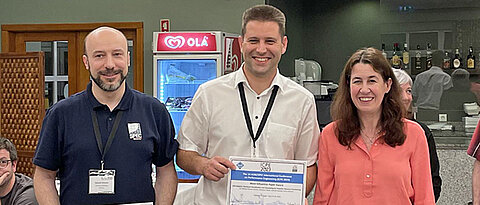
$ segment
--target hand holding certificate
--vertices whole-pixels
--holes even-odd
[[[288,204],[303,205],[305,201],[306,173],[306,161],[288,160],[265,159],[238,157],[230,157],[230,161],[237,166],[237,170],[232,170],[228,178],[227,204],[231,205],[244,204]]]
[[[228,173],[228,168],[233,169],[231,170],[235,169],[235,165],[230,161],[224,158],[219,156],[215,156],[207,160],[204,167],[202,168],[202,172],[201,172],[204,177],[210,180],[217,181],[218,181],[225,176],[224,175]]]

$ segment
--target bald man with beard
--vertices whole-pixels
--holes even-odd
[[[99,27],[85,37],[85,52],[83,62],[90,75],[91,81],[85,90],[57,103],[49,108],[44,119],[33,163],[37,166],[34,177],[35,193],[40,204],[112,204],[139,203],[172,204],[176,194],[177,182],[176,172],[172,161],[178,147],[173,124],[166,107],[157,99],[129,88],[125,81],[130,63],[130,54],[128,50],[126,37],[119,30],[108,27]],[[57,175],[60,181],[60,197],[56,194],[55,179]],[[152,162],[156,167],[156,183],[152,186]]]

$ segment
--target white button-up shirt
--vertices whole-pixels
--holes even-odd
[[[412,93],[414,100],[417,99],[415,104],[418,108],[438,110],[440,106],[440,102],[443,91],[452,88],[453,84],[451,80],[451,77],[440,68],[436,66],[432,66],[430,69],[421,73],[416,76],[412,89]]]
[[[220,156],[228,159],[231,156],[238,156],[258,158],[307,160],[307,165],[312,165],[317,161],[319,129],[314,96],[306,89],[277,72],[271,86],[260,94],[256,94],[248,83],[242,68],[235,72],[208,82],[201,85],[194,96],[191,107],[184,117],[178,136],[179,148],[183,150],[195,151],[209,158],[216,156]],[[194,190],[194,204],[224,204],[226,200],[227,184],[227,176],[217,182],[205,179],[202,175],[197,186]],[[247,127],[237,86],[240,82],[244,83],[245,94],[254,134],[256,133],[264,113],[274,86],[280,86],[269,116],[255,148]]]

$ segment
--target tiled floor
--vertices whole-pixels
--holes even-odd
[[[466,154],[466,149],[458,149],[454,150],[450,149],[438,149],[437,152],[439,157],[440,163],[440,173],[443,182],[442,187],[441,195],[437,204],[440,205],[466,205],[471,199],[471,178],[473,163],[475,159],[471,157]]]

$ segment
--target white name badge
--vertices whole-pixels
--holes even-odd
[[[102,170],[90,169],[89,172],[89,194],[114,194],[115,176],[115,170]]]

